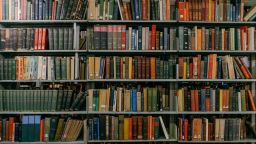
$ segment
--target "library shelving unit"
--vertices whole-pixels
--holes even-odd
[[[65,27],[73,27],[74,31],[74,41],[73,50],[58,50],[20,51],[0,51],[0,55],[3,57],[8,56],[49,56],[75,56],[76,62],[75,69],[78,69],[78,63],[80,55],[86,57],[91,55],[96,56],[109,56],[113,55],[132,56],[158,56],[165,55],[169,56],[184,55],[210,54],[215,53],[219,55],[234,55],[255,57],[256,51],[235,51],[203,50],[199,51],[191,50],[124,50],[79,50],[79,37],[80,27],[86,28],[87,26],[91,26],[99,24],[108,25],[119,25],[138,26],[136,25],[149,26],[155,24],[158,26],[176,27],[181,26],[205,26],[210,27],[221,26],[226,27],[249,26],[255,26],[256,22],[212,22],[194,21],[190,22],[176,21],[142,21],[134,20],[130,21],[110,20],[99,21],[97,20],[58,20],[54,21],[40,20],[36,21],[32,20],[28,20],[22,21],[23,20],[13,21],[0,21],[0,28],[39,27],[57,27],[61,26]],[[1,85],[5,85],[7,83],[35,83],[39,86],[43,83],[73,83],[77,84],[81,83],[88,85],[99,83],[149,83],[158,84],[156,83],[172,84],[176,85],[182,83],[194,83],[192,82],[201,83],[248,83],[251,85],[252,93],[255,99],[255,87],[256,79],[179,79],[176,75],[176,79],[106,79],[84,80],[74,79],[76,80],[0,80]],[[39,112],[27,111],[15,111],[17,112],[8,111],[0,112],[0,115],[22,115],[29,114],[52,115],[83,115],[87,117],[91,117],[95,115],[144,115],[142,116],[151,115],[168,115],[175,119],[179,116],[186,115],[251,115],[251,120],[255,125],[255,111],[233,112],[178,112],[178,111],[175,105],[174,111],[146,112],[99,112],[77,111],[43,111]],[[66,142],[60,142],[63,143],[75,143],[77,144],[82,143],[131,143],[149,142],[164,143],[256,143],[256,139],[251,139],[235,141],[179,141],[178,138],[177,127],[176,130],[170,130],[169,134],[175,132],[175,138],[150,140],[92,140],[84,139],[84,141]],[[251,66],[256,66],[255,61],[251,61]],[[252,70],[252,75],[255,77],[256,72]],[[58,142],[44,142],[47,143],[60,143]],[[38,143],[36,142],[25,142],[28,143]],[[76,77],[79,75],[77,70]]]

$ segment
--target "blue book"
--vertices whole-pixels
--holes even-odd
[[[204,57],[204,79],[207,79],[208,67],[208,58],[206,57]]]
[[[132,101],[132,111],[135,112],[137,111],[137,93],[136,89],[133,89],[132,92],[132,98],[133,96]]]
[[[93,118],[93,132],[92,130],[93,136],[93,140],[99,140],[97,136],[98,132],[97,134],[98,126],[97,124],[99,123],[97,123],[98,119],[99,118]]]
[[[138,26],[138,50],[142,50],[142,26]]]
[[[134,0],[135,14],[135,18],[136,20],[140,20],[139,12],[139,8],[138,1],[136,0]]]
[[[100,120],[101,119],[97,118],[97,140],[100,140]]]
[[[22,136],[21,141],[26,142],[28,141],[28,137],[29,131],[28,131],[29,117],[24,115],[23,117],[22,115]]]
[[[38,13],[38,18],[39,20],[43,20],[43,0],[39,0],[39,4]],[[60,2],[59,0],[58,3]]]
[[[11,19],[14,20],[15,20],[15,5],[19,6],[18,5],[18,1],[12,0],[11,3],[11,12],[12,10]]]
[[[200,109],[200,111],[205,111],[205,89],[201,89],[200,92],[201,92],[200,96],[201,95],[200,99],[200,103],[201,107],[199,107]]]
[[[9,0],[5,0],[5,20],[9,20]]]

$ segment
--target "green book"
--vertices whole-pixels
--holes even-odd
[[[41,110],[40,107],[40,94],[39,96],[40,92],[38,95],[38,90],[34,90],[32,91],[34,103],[34,111],[40,111]]]
[[[104,0],[99,0],[99,20],[103,20],[104,18],[103,14],[104,12]]]
[[[69,33],[68,35],[69,29],[67,28],[63,28],[64,33],[63,36],[64,37],[63,44],[63,48],[64,50],[68,50],[68,46],[69,38],[73,38],[73,36],[69,37]]]
[[[12,65],[12,59],[8,59],[7,63],[8,61],[8,75],[7,79],[9,80],[13,80],[12,77],[13,73],[16,74],[14,70],[13,72]]]
[[[246,111],[246,99],[245,90],[240,90],[241,94],[241,105],[242,109],[241,107],[242,111]]]
[[[51,111],[52,101],[53,97],[52,92],[52,90],[44,90],[44,94],[46,95],[47,100],[47,104],[45,108],[46,111]]]
[[[13,90],[12,103],[13,107],[13,111],[17,111],[18,110],[17,107],[17,97],[18,99],[17,95],[17,91],[15,90]]]
[[[113,19],[114,5],[114,1],[116,0],[109,0],[109,16],[108,14],[109,20],[112,20]]]
[[[63,80],[67,80],[67,57],[63,58],[61,58],[61,79]]]
[[[119,133],[118,132],[119,140],[123,140],[124,138],[124,115],[119,115],[118,119],[119,129],[118,127]]]
[[[160,118],[156,117],[154,119],[154,139],[158,139],[159,137],[159,131],[160,127],[159,129],[160,123],[159,119]]]
[[[152,95],[151,99],[152,98],[151,102],[152,106],[151,104],[152,110],[153,111],[157,111],[157,100],[158,102],[157,97],[157,89],[155,86],[153,89]]]
[[[98,90],[94,90],[93,93],[93,111],[98,111],[99,109],[99,91]]]
[[[65,111],[63,110],[65,110],[66,103],[68,92],[68,90],[63,90],[63,96],[61,106],[61,110]]]
[[[57,127],[58,118],[56,117],[51,117],[50,122],[50,128],[49,141],[53,141],[54,140]]]
[[[53,28],[53,50],[59,50],[59,45],[58,42],[59,44],[58,38],[59,34],[58,33],[58,28]]]
[[[57,109],[56,110],[57,106],[58,94],[58,90],[52,90],[52,100],[51,107],[51,111],[56,111]]]
[[[61,107],[63,96],[63,90],[61,87],[58,91],[57,106],[56,104],[57,108],[57,111],[61,111]]]
[[[3,108],[3,91],[5,90],[0,90],[0,111],[1,111],[5,110]]]
[[[9,111],[10,111],[10,90],[7,90],[6,93],[6,103],[7,105],[6,110]]]
[[[59,28],[58,38],[59,42],[58,41],[59,47],[58,46],[59,50],[64,50],[64,29],[63,28]]]
[[[148,99],[147,104],[148,108],[147,109],[149,112],[152,111],[152,102],[153,92],[153,88],[148,88]]]
[[[34,118],[34,137],[33,141],[37,141],[36,142],[40,141],[40,124],[41,116],[39,115],[35,115]]]
[[[2,120],[2,137],[1,135],[3,142],[6,138],[5,139],[6,133],[6,118],[5,118],[3,119]],[[22,134],[22,136],[23,136],[23,135]]]
[[[5,80],[8,79],[8,73],[9,75],[8,66],[8,59],[4,59],[4,78]]]
[[[147,132],[148,126],[148,118],[147,117],[143,117],[143,130],[142,128],[143,134],[143,139],[147,139],[147,135],[148,131]]]
[[[59,57],[55,57],[55,76],[56,80],[61,80],[61,58]]]
[[[45,142],[49,142],[50,129],[51,125],[51,118],[47,117],[45,118],[44,131],[44,140]]]
[[[72,90],[68,90],[66,98],[65,110],[69,110],[69,109],[71,105],[71,100],[73,95],[73,91]]]
[[[4,78],[4,60],[2,59],[0,59],[0,80],[3,80]]]

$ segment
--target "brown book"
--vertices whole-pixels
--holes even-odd
[[[119,115],[118,118],[119,123],[118,121],[119,125],[119,129],[118,130],[119,134],[118,132],[119,140],[123,140],[124,138],[124,115]]]
[[[137,134],[138,130],[137,120],[137,116],[132,116],[132,139],[137,139],[138,136],[138,132]]]
[[[60,118],[58,122],[57,128],[55,136],[55,140],[54,138],[55,141],[60,141],[61,139],[61,135],[65,125],[64,119],[62,118]]]
[[[105,77],[106,79],[110,79],[110,57],[106,57],[105,61],[106,59],[106,64],[105,69],[106,67]]]
[[[183,75],[184,71],[184,57],[179,57],[178,59],[179,73],[179,78],[183,78],[183,77],[184,73]]]
[[[125,92],[124,97],[124,110],[125,112],[129,112],[130,110],[130,90],[124,90],[124,94]]]
[[[256,111],[255,104],[252,94],[251,90],[246,90],[248,94],[249,102],[249,106],[251,111]]]
[[[150,79],[150,75],[151,71],[150,66],[150,58],[149,57],[145,57],[146,61],[146,79]]]
[[[147,0],[141,0],[142,6],[142,20],[147,20],[147,8],[148,10]],[[137,17],[136,18],[137,20]]]
[[[36,28],[34,34],[34,50],[38,50],[39,34],[39,28]]]
[[[137,139],[142,139],[143,137],[142,132],[143,134],[143,117],[142,116],[138,116],[137,120],[138,120],[137,124],[138,122],[138,130],[137,135]]]
[[[137,67],[138,65],[137,70],[137,75],[138,77],[136,78],[141,79],[142,77],[142,68],[141,70],[142,66],[142,62],[140,61],[142,61],[142,57],[137,57],[138,64]]]
[[[8,130],[9,128],[8,133],[8,137],[9,135],[8,139],[9,141],[14,142],[14,128],[15,122],[14,124],[15,120],[14,122],[14,117],[9,117],[9,121]]]
[[[41,49],[44,50],[46,49],[46,43],[47,37],[46,39],[47,33],[47,29],[46,28],[42,28],[42,44]]]
[[[141,92],[137,92],[137,112],[141,112],[141,95],[142,93]]]

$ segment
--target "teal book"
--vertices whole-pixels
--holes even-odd
[[[40,141],[40,124],[41,116],[39,115],[35,115],[34,118],[35,122],[34,120],[34,131],[33,135],[34,133],[34,139],[32,140],[37,142]]]
[[[29,128],[28,130],[29,124],[29,116],[24,116],[26,115],[22,116],[22,131],[21,138],[22,136],[21,141],[24,142],[28,142],[28,140],[29,130],[28,132]],[[4,125],[2,126],[6,126],[5,125],[3,122]],[[4,118],[3,121],[5,120]]]
[[[35,138],[34,137],[35,130],[34,126],[35,120],[35,116],[33,115],[29,115],[28,118],[28,125],[27,129],[28,129],[27,133],[28,137],[27,135],[28,139],[27,141],[31,142],[34,141]]]
[[[57,127],[58,118],[56,117],[52,117],[50,123],[50,129],[49,140],[52,141],[54,140]]]

